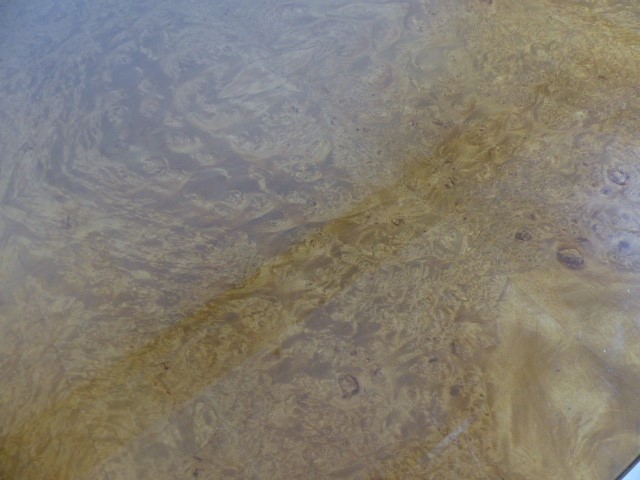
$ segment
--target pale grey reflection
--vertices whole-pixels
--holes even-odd
[[[614,478],[639,451],[637,399],[639,392],[640,153],[637,82],[640,72],[639,8],[632,1],[476,0],[176,1],[38,0],[0,4],[0,260],[3,266],[0,293],[0,477],[21,479],[246,478]]]

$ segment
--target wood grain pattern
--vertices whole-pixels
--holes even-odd
[[[614,478],[640,450],[640,415],[635,407],[640,391],[640,239],[640,96],[640,8],[628,1],[493,0],[329,1],[155,2],[40,0],[30,5],[2,5],[0,41],[0,280],[0,479],[350,478],[354,479],[495,478]]]

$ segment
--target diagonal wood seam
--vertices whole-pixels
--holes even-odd
[[[0,473],[9,478],[73,478],[100,463],[173,409],[189,400],[194,394],[261,349],[315,309],[339,293],[357,273],[374,268],[399,250],[407,239],[415,237],[421,233],[407,225],[399,227],[390,226],[386,234],[395,241],[388,250],[367,252],[349,240],[341,242],[340,248],[354,247],[340,258],[330,257],[330,267],[338,273],[350,255],[352,260],[338,277],[342,281],[323,284],[319,294],[308,295],[319,284],[309,277],[306,290],[289,282],[279,283],[282,272],[305,270],[300,268],[329,253],[332,245],[325,239],[341,237],[341,233],[357,224],[356,219],[367,213],[392,216],[400,211],[395,202],[404,196],[422,197],[437,203],[441,195],[452,196],[459,188],[441,192],[429,179],[433,169],[425,170],[426,162],[420,162],[392,186],[378,191],[344,217],[329,223],[307,243],[298,245],[264,265],[243,284],[224,293],[134,353],[126,356],[99,372],[89,381],[76,387],[62,398],[54,399],[48,408],[32,415],[19,431],[8,432],[2,440],[0,455]],[[245,318],[252,313],[252,299],[271,301],[271,309],[262,322],[252,323]],[[116,410],[110,403],[121,399],[129,400],[127,407]],[[441,157],[429,161],[428,166],[441,165]],[[443,142],[443,146],[458,140],[455,134]],[[40,460],[25,464],[23,460],[35,457]],[[499,154],[504,160],[510,153],[507,149]],[[118,426],[127,432],[125,436],[116,431]],[[72,473],[63,469],[72,464]],[[439,219],[448,218],[440,213]]]
[[[357,238],[342,238],[344,233],[363,227],[363,217],[391,218],[400,213],[407,219],[406,205],[401,205],[400,199],[411,198],[423,207],[420,215],[434,221],[430,208],[406,186],[408,177],[414,186],[423,164],[389,188],[378,191],[345,216],[329,223],[310,239],[268,262],[242,284],[225,292],[137,351],[120,359],[60,398],[56,398],[44,411],[34,413],[22,428],[5,436],[0,455],[0,472],[11,478],[76,478],[103,461],[169,412],[188,401],[195,394],[276,338],[345,288],[356,275],[373,269],[396,252],[410,239],[423,232],[409,224],[395,225],[390,221],[377,227],[384,239],[367,237],[363,246]],[[325,262],[323,277],[332,281],[321,284],[313,275],[292,280],[285,274],[306,272],[308,264]],[[256,301],[267,304],[254,322]],[[343,254],[336,257],[331,251],[337,246]],[[381,250],[374,248],[378,242],[388,247]],[[35,453],[39,461],[25,461]],[[442,189],[442,195],[452,195],[450,191]]]

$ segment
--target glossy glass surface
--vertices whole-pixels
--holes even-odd
[[[640,19],[640,6],[633,0],[299,0],[141,1],[27,0],[0,4],[0,478],[15,479],[469,479],[614,479],[640,451]]]

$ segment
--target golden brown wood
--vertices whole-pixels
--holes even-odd
[[[5,6],[0,73],[0,257],[3,267],[0,297],[0,479],[331,478],[391,479],[456,478],[613,478],[640,452],[638,399],[640,392],[640,214],[640,31],[640,9],[634,2],[529,0],[261,2],[245,1],[207,3],[161,2],[142,8],[131,2],[93,2],[77,11],[67,0],[32,10],[22,5]]]

